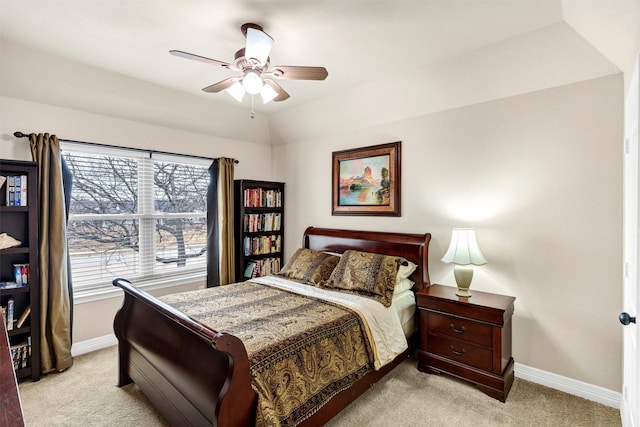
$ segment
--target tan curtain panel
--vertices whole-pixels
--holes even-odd
[[[29,138],[33,160],[38,164],[38,199],[39,243],[39,259],[41,302],[41,365],[43,374],[54,370],[61,371],[72,366],[71,341],[70,298],[68,288],[66,220],[60,145],[57,136],[46,134],[31,134]]]
[[[217,187],[218,197],[218,221],[220,225],[219,242],[220,284],[223,285],[235,282],[235,261],[234,238],[234,160],[227,158],[219,158],[218,179]]]
[[[207,195],[207,287],[219,286],[235,282],[234,222],[234,159],[220,158],[214,160],[209,169],[210,180]]]

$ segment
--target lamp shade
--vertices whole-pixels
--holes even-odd
[[[253,28],[248,28],[246,35],[247,40],[245,52],[246,59],[253,59],[257,60],[259,64],[263,64],[267,61],[274,39],[263,31]]]
[[[263,103],[266,104],[274,99],[278,96],[278,94],[269,84],[265,84],[260,92],[260,94],[263,100]]]
[[[482,265],[488,263],[481,252],[476,239],[475,229],[463,228],[453,228],[450,245],[447,251],[440,261],[447,263],[454,263],[460,265],[467,265],[471,264],[476,265]]]
[[[236,81],[234,84],[225,90],[239,102],[243,102],[242,101],[245,94],[245,90],[243,86],[240,82]]]
[[[254,95],[259,93],[262,89],[264,84],[262,79],[260,75],[254,70],[250,69],[245,72],[243,80],[242,79],[242,84],[247,93]]]

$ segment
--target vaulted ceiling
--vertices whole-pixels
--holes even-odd
[[[233,75],[229,70],[168,55],[170,49],[177,49],[232,63],[234,53],[246,42],[239,28],[245,22],[258,22],[275,40],[271,55],[271,64],[325,66],[330,74],[325,81],[282,81],[281,85],[291,94],[290,100],[264,105],[256,98],[254,110],[266,117],[282,114],[347,92],[372,90],[381,92],[407,89],[401,82],[412,81],[437,66],[531,34],[541,34],[541,47],[547,44],[557,57],[576,51],[576,44],[588,44],[599,54],[575,67],[576,81],[589,77],[588,67],[594,66],[594,75],[625,71],[640,45],[636,11],[640,12],[639,0],[478,0],[474,1],[372,0],[265,1],[261,0],[137,0],[133,1],[41,0],[0,0],[1,94],[45,103],[54,102],[70,108],[83,108],[80,99],[64,86],[73,85],[95,93],[85,110],[115,115],[122,106],[109,100],[108,83],[118,81],[119,91],[129,90],[133,97],[139,91],[171,94],[179,104],[207,105],[244,110],[251,109],[250,96],[241,105],[226,93],[208,94],[201,91],[204,87]],[[549,28],[556,32],[559,25],[574,31],[577,36],[560,38],[555,43],[544,38]],[[50,73],[50,85],[32,69],[40,65]]]

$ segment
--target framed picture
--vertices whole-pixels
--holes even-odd
[[[400,216],[401,172],[401,142],[390,143],[334,152],[332,154],[332,215],[363,215],[386,216]]]

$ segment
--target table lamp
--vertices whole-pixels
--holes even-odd
[[[473,274],[473,269],[472,265],[482,265],[487,263],[477,243],[475,229],[465,228],[454,228],[452,231],[451,241],[447,251],[440,261],[447,263],[455,263],[454,274],[458,289],[455,294],[462,297],[471,297],[469,290]]]

